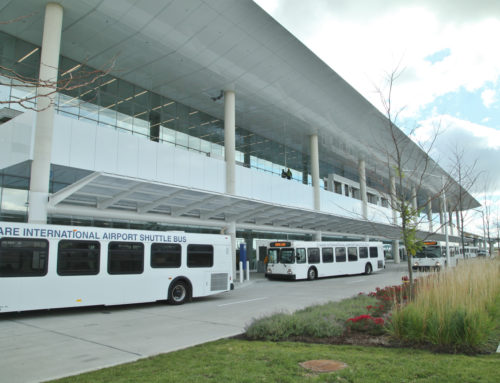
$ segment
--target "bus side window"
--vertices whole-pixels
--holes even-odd
[[[333,263],[333,248],[322,248],[322,262],[325,263]]]
[[[306,252],[304,248],[300,248],[296,249],[296,261],[299,265],[300,264],[306,263]]]
[[[348,261],[350,262],[354,262],[358,260],[357,247],[348,247]]]
[[[190,268],[195,268],[212,267],[213,265],[214,250],[212,245],[204,245],[192,244],[187,246],[187,266]]]
[[[319,263],[320,263],[320,256],[319,249],[317,248],[309,248],[307,249],[308,255],[308,263],[314,263],[312,264]]]
[[[144,244],[137,242],[110,242],[108,245],[108,273],[113,275],[124,274],[142,274],[144,269]]]
[[[370,258],[378,258],[378,248],[376,247],[370,247]]]
[[[65,240],[61,240],[58,245],[57,268],[57,274],[63,276],[90,275],[95,275],[99,273],[100,247],[100,243],[96,241]]]
[[[360,247],[359,250],[359,258],[363,259],[364,258],[368,258],[368,248],[364,247]]]
[[[153,243],[151,246],[151,268],[179,268],[181,265],[181,244],[161,243]]]
[[[48,255],[49,245],[48,241],[40,239],[14,238],[2,238],[0,241],[0,277],[30,277],[43,276],[47,274],[48,264]]]
[[[335,261],[338,262],[346,262],[346,249],[343,247],[336,247],[335,250]]]

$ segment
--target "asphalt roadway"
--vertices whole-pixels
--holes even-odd
[[[311,281],[268,281],[261,275],[251,275],[251,280],[237,285],[235,290],[214,296],[202,298],[181,306],[173,306],[160,303],[106,307],[82,308],[5,314],[0,315],[0,383],[24,383],[45,381],[133,361],[150,356],[186,348],[198,344],[240,334],[253,319],[277,312],[291,312],[313,304],[337,301],[363,292],[367,293],[377,288],[401,283],[401,276],[406,275],[405,264],[388,263],[385,270],[368,276],[363,275],[330,278]]]

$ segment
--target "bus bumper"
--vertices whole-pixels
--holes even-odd
[[[291,280],[296,280],[296,275],[292,274],[288,275],[289,274],[279,274],[265,273],[265,277],[268,279],[272,279]]]

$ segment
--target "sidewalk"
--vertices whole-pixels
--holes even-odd
[[[390,259],[385,261],[386,267],[386,268],[390,268],[392,270],[399,270],[404,271],[408,269],[408,267],[407,260],[401,260],[398,264],[394,262],[395,261]]]
[[[242,288],[247,287],[257,282],[261,282],[266,280],[264,273],[258,272],[250,272],[250,280],[242,280],[244,281],[240,283],[238,271],[237,274],[234,285],[235,285],[234,289],[238,289]]]

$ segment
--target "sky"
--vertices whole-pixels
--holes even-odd
[[[446,170],[450,171],[455,153],[463,153],[463,168],[470,168],[480,176],[472,193],[480,203],[489,207],[492,227],[500,213],[500,43],[500,0],[253,0],[295,36],[375,106],[384,113],[378,89],[386,89],[388,74],[396,70],[400,74],[393,86],[392,102],[396,110],[401,110],[397,125],[417,141],[422,142],[438,133],[436,141],[430,154]],[[482,234],[482,219],[479,213],[468,212],[465,229]]]

